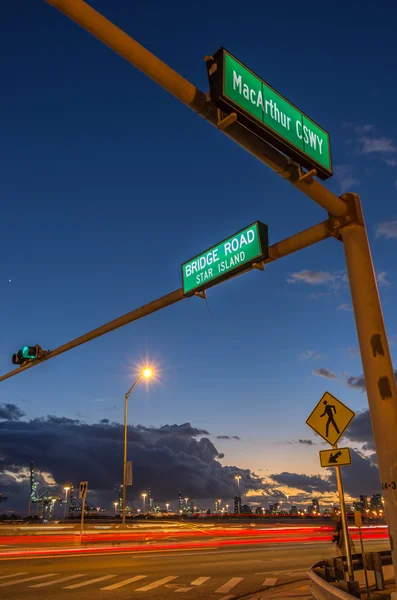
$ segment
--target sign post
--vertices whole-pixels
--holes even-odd
[[[362,515],[361,511],[354,511],[354,516],[355,524],[358,529],[359,533],[361,550],[362,556],[362,560],[365,578],[367,593],[368,599],[370,599],[370,595],[368,577],[367,568],[365,558],[361,527],[362,529]]]
[[[306,422],[312,429],[326,441],[333,446],[333,450],[320,451],[320,458],[321,466],[326,467],[334,467],[335,471],[340,507],[342,528],[344,540],[349,581],[354,583],[354,576],[346,511],[342,478],[340,470],[340,465],[347,465],[351,464],[350,448],[344,448],[338,449],[337,442],[343,434],[354,417],[355,413],[340,401],[326,391],[308,418]]]
[[[80,484],[79,498],[82,500],[81,509],[81,518],[80,531],[80,535],[84,534],[83,533],[84,522],[85,502],[87,494],[88,486],[88,481],[81,481]]]

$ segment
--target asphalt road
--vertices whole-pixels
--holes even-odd
[[[173,550],[145,553],[102,554],[22,559],[1,559],[0,564],[0,599],[5,600],[81,600],[96,600],[103,598],[126,600],[141,596],[155,600],[167,600],[182,592],[191,600],[230,600],[244,597],[248,599],[255,593],[262,590],[278,589],[292,581],[300,581],[304,586],[306,571],[312,564],[332,554],[333,546],[328,542],[286,543],[226,549],[214,547],[197,550]],[[380,550],[389,548],[387,540],[372,540],[366,542],[366,550]]]

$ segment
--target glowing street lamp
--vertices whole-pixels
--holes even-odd
[[[227,515],[229,512],[229,506],[230,505],[226,504],[226,509]]]
[[[235,478],[236,479],[238,484],[238,488],[239,488],[241,477],[240,475],[236,475]]]
[[[147,493],[142,493],[143,503],[143,513],[145,513],[146,499]]]
[[[66,520],[67,506],[68,493],[70,489],[70,486],[65,486],[64,489],[65,493],[65,497],[64,504],[65,502],[64,511],[64,520]]]
[[[165,504],[167,512],[168,514],[169,511],[169,503],[167,503]]]
[[[187,505],[189,498],[184,498],[186,506],[187,509],[188,503]]]
[[[151,368],[147,366],[148,367],[143,368],[133,384],[125,395],[124,412],[124,444],[123,467],[123,488],[122,511],[122,526],[125,527],[126,507],[126,484],[127,462],[127,434],[128,428],[127,424],[128,410],[128,400],[131,393],[135,387],[142,378],[149,379],[153,376],[153,372]]]
[[[114,507],[114,515],[116,518],[117,514],[117,510],[118,502],[116,501],[113,503]]]

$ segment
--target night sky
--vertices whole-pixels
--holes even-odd
[[[193,297],[0,384],[0,491],[9,496],[7,509],[25,507],[26,485],[24,470],[32,459],[46,480],[60,484],[87,478],[98,502],[107,503],[121,477],[123,400],[138,364],[157,364],[158,383],[137,386],[130,398],[130,457],[134,463],[135,481],[131,496],[137,498],[150,485],[157,500],[175,502],[177,487],[196,499],[232,498],[236,490],[235,473],[242,473],[242,492],[265,505],[282,493],[302,502],[315,494],[332,501],[335,487],[331,473],[321,470],[317,452],[325,447],[304,422],[326,389],[359,413],[349,430],[354,466],[346,470],[346,491],[352,495],[380,491],[342,244],[332,239],[208,290],[208,302]],[[322,209],[44,1],[23,0],[8,3],[2,10],[1,129],[1,321],[0,372],[11,370],[11,355],[27,343],[51,349],[124,313],[181,287],[181,263],[259,219],[268,225],[271,244],[327,218]],[[235,1],[224,4],[114,0],[92,0],[91,5],[205,92],[208,86],[204,56],[225,47],[330,133],[335,174],[325,185],[335,192],[357,191],[362,199],[393,359],[397,348],[396,284],[397,216],[397,126],[394,118],[397,81],[395,70],[396,41],[391,10],[334,2],[330,12],[313,2],[264,3],[245,13]]]

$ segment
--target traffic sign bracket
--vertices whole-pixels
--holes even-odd
[[[194,295],[202,299],[206,299],[207,295],[206,294],[206,290],[201,291],[203,292],[195,292],[195,294]]]
[[[306,172],[302,174],[302,171],[299,177],[299,181],[302,182],[304,181],[309,182],[317,175],[317,170],[315,169],[311,169],[311,170]]]
[[[263,261],[261,262],[252,264],[252,268],[254,268],[261,271],[264,271],[265,265]]]
[[[219,110],[221,109],[217,109],[217,115],[218,119],[217,123],[217,127],[220,131],[225,129],[233,123],[237,121],[237,115],[234,111],[225,117],[220,119],[219,118],[222,113],[223,112]]]

